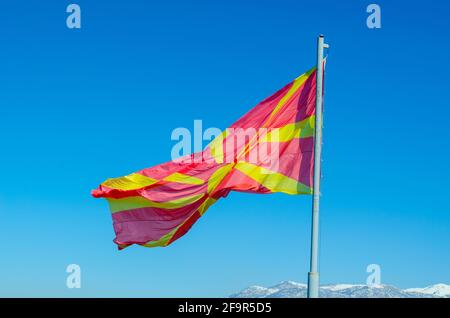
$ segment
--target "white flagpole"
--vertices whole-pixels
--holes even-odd
[[[321,174],[322,127],[323,87],[323,54],[324,48],[328,48],[328,45],[324,43],[324,39],[323,35],[319,35],[317,43],[316,94],[315,127],[314,161],[313,199],[312,206],[311,246],[310,265],[310,270],[308,274],[308,298],[319,298],[319,283],[318,260],[319,219],[320,182]]]

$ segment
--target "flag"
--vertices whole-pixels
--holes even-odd
[[[279,192],[289,194],[312,194],[315,110],[316,96],[316,69],[312,68],[257,105],[214,139],[202,152],[192,154],[118,178],[108,179],[92,192],[93,197],[106,199],[109,203],[116,235],[114,242],[122,249],[133,244],[138,244],[146,247],[167,246],[185,234],[192,226],[219,198],[227,196],[230,191],[235,191],[265,194]]]

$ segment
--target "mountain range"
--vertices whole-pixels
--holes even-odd
[[[340,284],[324,285],[320,287],[319,296],[326,298],[450,298],[450,285],[440,283],[423,288],[416,288],[400,289],[396,287],[388,285],[377,285],[373,286],[354,284]],[[307,285],[305,284],[292,281],[285,281],[271,287],[253,286],[249,287],[229,297],[233,298],[301,298],[306,297],[307,291]]]

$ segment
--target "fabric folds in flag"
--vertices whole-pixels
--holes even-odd
[[[109,203],[116,235],[114,242],[122,249],[133,244],[138,244],[146,247],[167,246],[185,234],[200,217],[219,199],[228,195],[229,191],[235,191],[265,194],[279,192],[289,194],[312,194],[316,82],[316,69],[312,68],[257,105],[218,136],[201,152],[192,154],[163,164],[141,170],[123,177],[108,179],[92,192],[93,197],[106,199]]]

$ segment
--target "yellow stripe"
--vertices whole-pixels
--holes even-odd
[[[221,164],[224,160],[223,155],[223,142],[225,138],[229,135],[229,133],[228,129],[226,129],[209,144],[208,147],[210,148],[211,154],[217,163]]]
[[[273,192],[282,192],[288,194],[311,194],[313,189],[301,183],[296,180],[277,172],[271,171],[262,167],[258,166],[245,162],[240,161],[236,164],[235,168],[261,184],[268,189]]]
[[[205,183],[205,181],[201,179],[191,176],[183,174],[177,172],[168,176],[163,179],[165,181],[181,183],[186,184],[200,185],[204,183]]]
[[[207,191],[209,195],[219,184],[229,172],[230,172],[234,165],[234,163],[230,163],[219,168],[211,175],[208,181],[208,187]]]
[[[208,198],[201,204],[198,210],[198,212],[201,214],[199,215],[203,215],[209,207],[217,201],[217,199],[212,198]]]
[[[210,206],[218,200],[211,198],[207,198],[200,206],[197,210],[196,210],[180,224],[178,226],[168,233],[167,233],[157,240],[147,242],[142,246],[149,247],[158,247],[158,246],[162,247],[167,246],[170,241],[180,227],[184,225],[186,221],[190,219],[197,211],[202,215],[203,215]]]
[[[139,196],[130,197],[126,198],[118,199],[107,198],[110,206],[111,213],[140,208],[149,207],[172,209],[178,208],[195,202],[202,198],[205,194],[199,194],[197,195],[189,196],[174,200],[165,202],[155,202]]]
[[[313,67],[313,68],[296,78],[293,82],[293,84],[289,90],[278,103],[276,107],[275,107],[266,123],[270,121],[272,117],[276,115],[281,108],[294,94],[307,79],[315,69],[315,67]]]
[[[133,173],[123,177],[108,179],[101,184],[113,189],[124,190],[131,190],[138,189],[143,187],[148,186],[157,182],[157,180],[145,176],[137,173]]]
[[[301,138],[312,137],[314,134],[315,116],[313,115],[303,120],[295,123],[285,125],[285,126],[271,130],[265,135],[259,139],[259,142],[287,142],[296,139]]]
[[[162,247],[167,246],[168,243],[172,237],[179,228],[182,225],[179,225],[174,229],[168,233],[167,233],[164,235],[159,239],[154,241],[150,241],[145,244],[144,244],[141,246],[148,247],[158,247],[158,246]]]
[[[316,68],[315,66],[308,71],[296,78],[293,82],[293,84],[289,90],[278,103],[267,120],[263,123],[262,128],[267,128],[267,125],[270,124],[271,119],[277,114],[282,107],[294,94],[308,78]],[[236,158],[241,158],[247,154],[255,144],[252,145],[253,141],[255,140],[257,136],[254,136],[249,142],[241,151]]]

